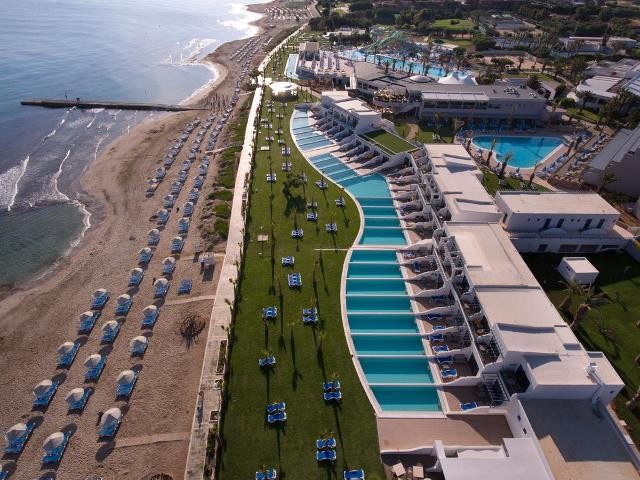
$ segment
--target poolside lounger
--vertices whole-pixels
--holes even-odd
[[[101,343],[113,343],[115,340],[120,330],[121,325],[117,320],[112,320],[107,322],[102,326],[102,330]]]
[[[333,233],[337,232],[338,228],[336,223],[329,223],[325,225],[326,232]]]
[[[159,243],[160,237],[160,233],[158,229],[153,229],[148,232],[148,246],[155,246]]]
[[[346,203],[344,198],[340,197],[340,198],[335,199],[335,202],[336,206],[340,207],[344,207]]]
[[[302,286],[302,282],[301,275],[300,273],[291,273],[293,274],[288,274],[288,284],[289,288],[299,288]]]
[[[133,338],[130,342],[130,352],[131,356],[143,356],[148,346],[149,341],[147,337],[141,335]]]
[[[365,480],[365,473],[363,469],[356,469],[354,470],[344,471],[343,475],[343,479],[346,480]]]
[[[441,346],[436,346],[432,347],[434,352],[437,353],[442,353],[450,351],[448,345],[439,345]]]
[[[444,325],[433,325],[432,328],[435,332],[436,331],[446,330],[448,327]]]
[[[270,174],[266,174],[266,176],[267,182],[272,183],[277,181],[277,175],[274,173],[268,173]]]
[[[314,324],[318,322],[318,314],[317,310],[314,306],[313,308],[304,308],[302,314],[302,320],[304,324]]]
[[[270,468],[265,471],[257,471],[256,474],[255,479],[258,480],[276,480],[277,478],[277,472],[274,468]]]
[[[86,360],[84,365],[88,368],[85,373],[85,380],[89,381],[93,381],[97,380],[100,376],[103,370],[107,360],[107,356],[100,356],[100,360],[94,363],[88,363],[89,358],[93,357],[93,355]]]
[[[446,356],[436,357],[437,363],[441,366],[451,366],[454,364],[454,360],[452,356],[450,355]]]
[[[265,318],[272,319],[277,317],[277,314],[278,310],[276,306],[270,306],[262,309],[262,314],[263,318]]]
[[[421,267],[419,262],[413,262],[413,270],[415,274],[421,273]]]
[[[192,202],[186,202],[183,207],[183,214],[185,217],[189,217],[193,214],[193,210],[194,206]]]
[[[337,457],[336,451],[334,450],[318,450],[316,453],[316,459],[318,462],[325,461],[335,461]]]
[[[342,395],[340,390],[336,390],[332,391],[326,391],[323,393],[323,397],[325,401],[331,401],[336,400],[334,401],[339,401],[342,399]]]
[[[99,289],[94,292],[92,297],[90,309],[102,309],[110,298],[110,293],[104,289]]]
[[[328,183],[323,179],[316,182],[315,181],[316,186],[322,190],[328,188]]]
[[[285,422],[287,419],[287,413],[285,412],[278,412],[276,413],[271,415],[267,415],[267,420],[269,424],[272,424],[280,422]]]
[[[306,208],[313,209],[317,209],[318,205],[318,202],[314,201],[311,201],[306,203]]]
[[[176,265],[176,261],[175,258],[171,257],[166,257],[163,261],[162,274],[165,275],[169,275],[173,273],[175,269]]]
[[[179,220],[178,225],[178,233],[180,234],[184,234],[188,233],[190,224],[190,222],[189,218],[185,217],[184,217]]]
[[[190,191],[188,196],[188,200],[191,202],[195,202],[198,200],[199,194],[199,190],[194,188],[191,190]]]
[[[321,439],[317,439],[316,442],[316,446],[318,450],[327,449],[335,449],[337,444],[335,438],[333,437],[329,437],[331,438]]]
[[[21,453],[35,427],[35,423],[31,422],[16,425],[6,433],[7,445],[4,450],[5,453],[10,454],[17,454]],[[18,427],[17,431],[14,429]]]
[[[282,266],[294,266],[295,262],[295,257],[291,256],[286,256],[281,258],[281,262]]]
[[[436,342],[443,342],[444,340],[444,335],[441,333],[435,333],[437,334],[433,334],[429,335],[429,340],[431,343]]]
[[[78,330],[78,333],[82,334],[91,332],[98,318],[100,317],[101,313],[100,311],[88,311],[80,314],[80,322]]]
[[[318,216],[317,212],[308,212],[306,216],[308,221],[314,221],[314,222],[318,220]]]
[[[286,410],[286,406],[285,402],[275,402],[268,405],[267,405],[266,409],[268,414],[274,414],[280,411],[284,411]]]
[[[57,432],[49,436],[45,441],[43,446],[45,449],[45,454],[42,459],[42,464],[59,463],[63,455],[72,433],[68,431],[66,432]],[[61,438],[58,434],[62,434]]]
[[[339,380],[334,380],[332,381],[323,383],[323,390],[326,392],[335,391],[333,390],[338,390],[341,388],[341,384]]]
[[[299,229],[293,229],[291,232],[291,237],[295,239],[298,239],[303,238],[304,234],[303,230],[298,228]]]
[[[291,171],[292,167],[292,163],[290,162],[283,162],[282,165],[282,170],[286,172],[287,172]],[[284,156],[285,152],[285,148],[282,149],[282,153]]]
[[[35,387],[33,392],[35,397],[32,403],[33,407],[44,407],[48,406],[56,392],[61,382],[58,380],[53,381],[51,380],[44,380]]]
[[[458,374],[456,369],[454,368],[450,368],[452,369],[446,369],[441,371],[440,373],[442,378],[445,379],[453,379],[457,378]]]
[[[183,279],[182,281],[181,279],[178,289],[178,294],[189,294],[191,291],[193,283],[191,279]]]
[[[276,359],[274,355],[270,355],[272,356],[264,357],[259,359],[259,365],[261,368],[270,367],[274,366],[276,363]]]
[[[150,247],[146,247],[138,251],[138,264],[142,265],[147,264],[149,263],[153,255],[153,251]]]
[[[180,237],[175,237],[171,240],[171,244],[170,249],[171,254],[177,254],[181,252],[183,248],[184,242],[184,240]]]
[[[460,403],[460,407],[461,411],[466,411],[474,409],[479,407],[479,405],[477,402],[473,401],[472,402]]]
[[[131,394],[137,381],[138,376],[138,372],[131,370],[125,370],[119,374],[116,380],[117,386],[115,395],[118,399],[118,397],[129,397]]]
[[[59,355],[57,365],[60,368],[68,368],[73,362],[80,348],[80,344],[75,342],[66,342],[59,346],[57,351]]]

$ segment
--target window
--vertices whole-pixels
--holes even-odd
[[[587,219],[587,221],[585,223],[584,228],[585,230],[589,229],[590,225],[591,227],[592,219]]]
[[[545,222],[542,228],[544,230],[548,228],[551,221],[550,217],[549,219],[548,217],[545,221]]]
[[[562,244],[557,251],[561,253],[574,252],[578,250],[578,245],[574,244]]]
[[[547,248],[548,248],[548,244],[540,244],[538,247],[537,251],[543,253],[541,252],[546,252]]]
[[[601,219],[598,223],[596,227],[597,229],[601,229],[605,221],[604,219]]]
[[[564,219],[559,219],[557,223],[556,228],[561,228],[564,222]]]
[[[597,251],[598,247],[599,246],[594,244],[592,245],[587,245],[589,244],[585,245],[580,246],[580,247],[579,251],[583,253],[594,253]]]

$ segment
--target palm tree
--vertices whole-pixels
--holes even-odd
[[[607,185],[618,180],[616,176],[614,172],[609,171],[605,171],[599,183],[597,190],[598,193]]]
[[[639,386],[635,394],[631,397],[629,401],[626,402],[626,407],[629,409],[634,409],[640,402],[640,388]]]
[[[579,284],[574,281],[565,282],[564,281],[559,282],[564,286],[563,292],[565,293],[565,296],[558,308],[560,310],[568,313],[571,311],[572,303],[574,296],[579,296],[583,294],[583,289]]]
[[[536,172],[538,169],[542,164],[542,162],[538,162],[534,167],[532,170],[530,177],[529,176],[527,187],[530,188],[531,188],[531,186],[535,177]]]
[[[605,292],[596,293],[593,287],[590,287],[583,296],[582,301],[575,311],[570,327],[574,332],[578,329],[580,325],[587,317],[590,311],[594,310],[598,311],[601,316],[602,314],[599,308],[612,302]]]
[[[487,166],[488,166],[492,165],[490,163],[496,144],[497,141],[495,137],[494,139],[493,137],[490,150],[488,153],[487,158]]]
[[[502,160],[501,168],[498,176],[500,179],[504,178],[504,173],[508,164],[511,160],[513,158],[513,154],[511,152],[507,152],[509,153],[506,153]]]
[[[430,63],[430,52],[423,52],[420,56],[420,58],[422,66],[422,73],[423,75],[427,75],[429,69],[428,67]]]
[[[388,59],[384,61],[385,69],[385,74],[387,74],[389,69],[390,63],[391,63]]]
[[[320,330],[317,335],[317,349],[318,353],[322,352],[323,350],[323,343],[327,336],[327,335],[326,331],[322,330]]]

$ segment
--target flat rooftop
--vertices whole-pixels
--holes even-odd
[[[460,252],[463,258],[470,282],[476,287],[487,286],[520,286],[539,287],[538,283],[507,235],[497,223],[447,222],[444,228],[450,236],[454,236]]]
[[[639,480],[640,476],[634,466],[624,444],[615,433],[614,428],[606,418],[599,418],[593,413],[590,400],[525,400],[521,399],[522,405],[538,439],[544,454],[556,480]]]
[[[503,202],[512,212],[536,214],[542,215],[549,214],[600,215],[606,214],[619,216],[619,212],[600,196],[596,193],[548,192],[498,192],[496,199]]]
[[[586,257],[564,257],[563,260],[570,267],[572,271],[578,274],[587,274],[600,273],[593,265]]]

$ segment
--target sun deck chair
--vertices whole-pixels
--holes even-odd
[[[473,402],[460,403],[460,410],[462,411],[466,411],[474,409],[479,407],[479,404],[475,401],[471,401]]]
[[[61,382],[58,380],[54,380],[51,385],[46,391],[39,395],[35,397],[32,403],[33,407],[44,407],[48,406],[56,392]]]
[[[340,390],[335,390],[333,391],[325,391],[323,394],[323,399],[326,401],[339,401],[342,399],[342,395]]]
[[[318,315],[317,310],[314,306],[313,308],[307,308],[303,309],[302,316],[302,320],[304,324],[316,324],[318,321]]]
[[[144,328],[150,328],[154,326],[157,320],[159,313],[157,309],[153,311],[143,315],[143,319],[141,323],[141,327]]]
[[[335,449],[337,444],[335,437],[317,439],[316,442],[316,446],[318,450],[329,449]]]
[[[315,185],[322,190],[328,188],[328,183],[322,179],[322,180],[317,181],[316,180]]]
[[[458,373],[456,369],[455,368],[451,368],[449,369],[445,369],[440,372],[442,379],[454,379],[458,377]]]
[[[162,282],[164,283],[158,283],[160,284],[154,286],[154,298],[160,298],[166,296],[167,293],[170,286],[170,282],[166,282],[166,283]]]
[[[109,292],[104,291],[99,295],[95,296],[92,298],[90,308],[93,309],[102,309],[110,298],[110,296]]]
[[[93,381],[97,380],[100,376],[103,370],[107,360],[107,356],[103,356],[100,362],[94,367],[89,368],[85,373],[85,380],[89,381]]]
[[[176,254],[181,252],[184,244],[184,240],[175,238],[171,241],[170,251],[172,254]]]
[[[336,223],[329,223],[325,225],[326,232],[333,233],[337,232],[338,228]]]
[[[284,402],[275,402],[268,405],[267,405],[266,409],[268,414],[274,414],[280,411],[285,411],[286,409],[286,403]]]
[[[308,221],[312,221],[314,222],[318,220],[318,214],[315,212],[308,212],[306,216]]]
[[[122,316],[126,315],[129,311],[131,307],[133,302],[131,298],[128,301],[120,303],[116,306],[115,311],[115,315],[118,316]]]
[[[137,381],[138,376],[138,372],[136,372],[132,382],[123,384],[118,384],[116,390],[115,396],[118,398],[123,397],[129,397],[133,390]]]
[[[128,286],[138,286],[142,281],[144,277],[144,271],[142,270],[139,271],[134,269],[135,270],[132,270],[129,276]]]
[[[189,219],[185,217],[183,217],[179,222],[178,229],[178,233],[180,234],[184,234],[188,233],[190,224]]]
[[[346,203],[344,198],[340,197],[340,198],[335,199],[335,202],[336,206],[340,207],[344,207]]]
[[[299,239],[303,238],[304,234],[303,229],[297,228],[299,229],[293,229],[291,232],[291,237],[295,239]]]
[[[259,366],[262,368],[271,367],[276,365],[276,360],[275,356],[271,355],[272,356],[264,357],[259,359]]]
[[[66,448],[68,444],[70,438],[72,434],[71,432],[64,432],[64,439],[62,444],[56,448],[48,452],[46,452],[42,459],[42,463],[44,464],[59,463],[63,456]]]
[[[178,289],[178,294],[189,294],[191,291],[193,283],[191,279],[183,279],[182,281],[181,279]]]
[[[343,480],[365,480],[365,473],[363,469],[356,469],[354,470],[344,471],[343,476]]]
[[[440,346],[436,346],[432,347],[433,351],[437,354],[438,353],[443,353],[448,352],[450,351],[448,345],[438,345]]]
[[[445,356],[440,356],[436,357],[436,359],[437,363],[441,366],[449,366],[449,367],[453,366],[454,362],[453,356],[449,355]]]
[[[91,394],[91,390],[87,388],[86,388],[83,395],[78,401],[74,402],[68,404],[68,411],[83,411],[88,401],[89,397]]]
[[[336,380],[331,381],[323,383],[323,391],[328,392],[336,390],[340,390],[341,386],[341,385],[340,381],[336,379]]]
[[[334,450],[317,450],[316,455],[316,460],[319,462],[326,461],[330,461],[332,462],[336,460],[337,456],[336,451]]]
[[[105,424],[100,427],[98,433],[98,437],[101,438],[114,437],[121,423],[121,418],[116,421],[110,422]]]
[[[193,213],[193,205],[190,203],[192,202],[187,202],[183,207],[183,215],[186,217],[190,217]]]
[[[281,262],[282,266],[294,266],[295,262],[295,257],[291,256],[286,256],[281,258]]]
[[[199,197],[199,192],[197,189],[193,189],[189,192],[188,199],[191,202],[197,202],[197,201]]]
[[[102,335],[101,338],[101,343],[109,344],[114,342],[120,330],[121,326],[120,322],[116,322],[117,324],[118,325],[113,328],[104,330]]]
[[[265,318],[272,319],[277,317],[277,314],[278,310],[276,306],[270,306],[262,309],[262,314],[263,318]]]
[[[299,273],[291,273],[293,274],[288,274],[288,284],[289,288],[300,288],[302,285],[301,274]]]
[[[256,480],[277,480],[277,471],[273,468],[269,468],[264,471],[257,471],[255,476]]]
[[[447,329],[448,327],[445,325],[433,325],[432,327],[433,331],[442,331]]]
[[[287,419],[287,413],[282,411],[271,415],[267,415],[267,420],[269,424],[272,424],[281,422],[285,422]]]
[[[26,430],[18,437],[14,439],[5,446],[4,452],[7,454],[17,454],[21,453],[30,437],[35,427],[35,423],[31,422],[26,422]]]
[[[163,275],[168,275],[172,274],[176,267],[176,263],[174,262],[166,262],[168,263],[163,263],[163,267],[162,272]]]
[[[97,320],[101,315],[101,311],[91,311],[90,314],[85,315],[85,314],[81,315],[81,319],[78,331],[79,334],[82,334],[91,332]]]
[[[419,262],[413,262],[413,265],[412,265],[414,273],[418,274],[421,273],[421,266]]]
[[[441,333],[435,333],[437,334],[433,334],[429,335],[429,339],[430,343],[439,342],[443,342],[444,340],[444,335]]]
[[[65,353],[60,354],[58,358],[57,365],[60,368],[68,368],[73,363],[80,348],[80,344],[74,342],[74,347],[69,351]]]

